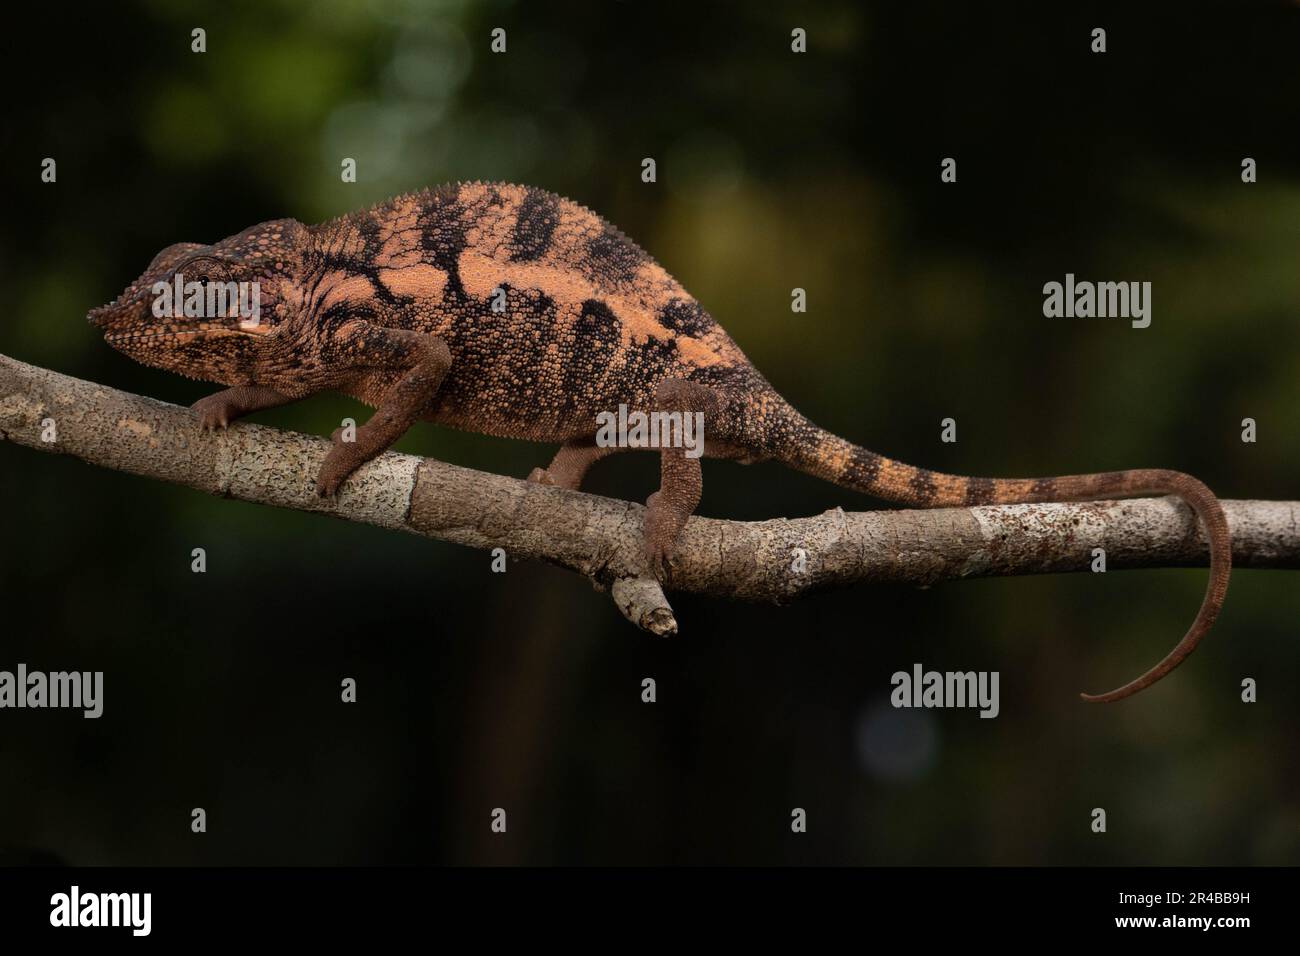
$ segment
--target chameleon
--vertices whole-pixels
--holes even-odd
[[[222,429],[238,418],[329,390],[340,391],[375,409],[351,437],[338,430],[316,477],[316,492],[331,497],[357,468],[383,452],[419,420],[501,437],[560,444],[549,466],[533,469],[527,480],[577,490],[592,464],[621,448],[597,441],[597,416],[617,409],[704,416],[703,456],[750,463],[773,461],[868,496],[919,508],[1094,500],[1152,495],[1176,495],[1194,511],[1209,539],[1210,578],[1194,622],[1170,652],[1141,676],[1106,694],[1080,696],[1089,702],[1122,700],[1162,679],[1193,651],[1221,611],[1230,574],[1232,540],[1219,500],[1200,480],[1175,470],[1142,469],[1031,479],[964,477],[920,468],[874,453],[812,424],[774,389],[718,323],[661,265],[618,229],[584,206],[542,189],[503,183],[465,182],[424,189],[310,227],[290,218],[266,221],[213,244],[171,244],[113,301],[87,313],[109,346],[144,364],[227,387],[192,405],[201,429]],[[701,457],[666,445],[660,448],[660,485],[645,503],[644,538],[648,569],[664,580],[680,534],[702,497]],[[199,284],[257,282],[257,318],[240,317],[234,304],[205,316],[154,308],[159,289],[180,277]]]

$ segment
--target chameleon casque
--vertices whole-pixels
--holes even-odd
[[[1160,494],[1177,495],[1193,509],[1207,531],[1211,562],[1209,583],[1194,623],[1170,653],[1140,678],[1089,701],[1117,701],[1153,684],[1186,658],[1211,626],[1222,605],[1230,573],[1230,532],[1218,500],[1202,482],[1181,472],[1148,469],[1033,479],[996,479],[953,476],[907,465],[856,446],[810,423],[774,390],[714,319],[649,255],[595,213],[569,200],[532,187],[474,182],[427,189],[311,227],[289,218],[262,223],[212,245],[181,243],[165,248],[115,301],[88,314],[110,345],[142,363],[229,387],[194,404],[202,428],[223,428],[238,417],[336,389],[377,409],[349,443],[338,433],[316,479],[319,494],[331,496],[359,466],[383,452],[419,419],[496,436],[561,443],[549,467],[534,469],[528,480],[577,490],[592,463],[619,449],[596,445],[597,415],[625,404],[632,410],[704,413],[704,456],[751,462],[773,460],[857,492],[916,507],[1073,501]],[[681,530],[701,499],[701,462],[678,448],[659,448],[662,484],[647,502],[644,531],[649,562],[662,579]],[[156,318],[151,309],[155,282],[171,282],[178,271],[188,282],[259,282],[260,316],[254,325],[230,316]],[[508,308],[496,312],[489,305],[497,288],[506,292]]]

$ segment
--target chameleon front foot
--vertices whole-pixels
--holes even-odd
[[[557,482],[547,469],[539,467],[535,467],[525,479],[529,482],[553,487],[557,485]]]
[[[286,404],[292,400],[289,396],[268,387],[252,385],[232,387],[200,399],[191,405],[199,420],[201,430],[208,431],[227,428],[230,423],[251,413]]]
[[[235,416],[231,404],[223,392],[201,398],[191,405],[191,410],[196,413],[201,431],[214,431],[218,429],[226,429]]]
[[[343,428],[335,430],[332,436],[333,447],[322,464],[316,480],[316,492],[321,498],[333,497],[344,482],[368,459],[359,448],[357,441],[347,442],[342,440]]]

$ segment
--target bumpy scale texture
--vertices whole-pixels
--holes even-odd
[[[577,489],[591,464],[617,449],[595,445],[600,413],[671,411],[704,414],[705,456],[752,461],[774,460],[859,492],[918,507],[1080,500],[1168,493],[1180,495],[1204,522],[1211,544],[1211,579],[1199,615],[1180,644],[1146,675],[1096,700],[1116,700],[1149,686],[1182,661],[1210,627],[1223,601],[1231,565],[1227,522],[1216,498],[1199,480],[1178,472],[1150,469],[1035,479],[970,478],[933,472],[878,455],[810,424],[775,391],[717,323],[660,265],[617,229],[582,205],[533,187],[475,182],[430,188],[311,227],[290,219],[262,223],[214,245],[183,243],[166,248],[115,301],[89,314],[110,345],[146,364],[229,386],[194,405],[203,427],[223,427],[238,417],[331,389],[348,393],[377,409],[351,442],[339,431],[316,483],[321,494],[332,494],[358,466],[382,453],[418,419],[497,436],[561,443],[553,462],[528,476],[534,481]],[[661,448],[661,488],[647,501],[646,540],[649,562],[665,576],[677,538],[700,498],[701,466],[681,448]],[[154,283],[172,283],[179,272],[187,283],[258,283],[260,316],[241,319],[233,297],[224,313],[156,317]]]

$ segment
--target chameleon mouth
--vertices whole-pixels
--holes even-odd
[[[106,328],[105,339],[110,343],[128,340],[144,342],[167,339],[179,341],[189,341],[199,338],[213,338],[244,335],[265,336],[275,331],[275,325],[256,323],[252,320],[239,319],[226,321],[214,320],[204,320],[191,323],[134,323],[122,328]]]
[[[105,338],[110,344],[126,340],[151,341],[179,334],[215,336],[244,334],[260,337],[268,335],[277,329],[276,323],[258,312],[252,315],[241,315],[233,308],[227,313],[212,317],[156,315],[150,314],[148,299],[132,298],[127,293],[104,305],[91,309],[87,313],[87,321],[103,332]]]
[[[268,335],[275,330],[275,325],[268,323],[264,323],[259,319],[239,319],[236,329],[231,330],[258,336]]]

